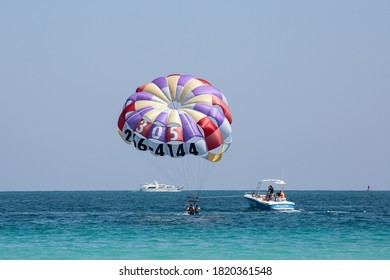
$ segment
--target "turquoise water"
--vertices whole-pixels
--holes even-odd
[[[298,260],[317,259],[390,259],[390,191],[373,192],[357,191],[290,191],[286,193],[288,199],[296,202],[297,211],[291,213],[263,211],[250,208],[243,197],[244,191],[200,191],[202,213],[198,216],[184,215],[182,210],[187,192],[177,193],[146,193],[127,191],[70,191],[66,192],[0,192],[0,259],[137,259],[141,260],[162,259],[204,260],[217,259],[294,259]]]

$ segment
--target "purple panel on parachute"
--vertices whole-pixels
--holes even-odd
[[[166,77],[160,77],[155,79],[151,82],[153,83],[159,87],[161,89],[167,87],[168,85]]]
[[[194,109],[195,110],[201,112],[210,117],[214,118],[217,122],[218,126],[220,126],[223,122],[225,118],[224,114],[214,107],[210,105],[197,103],[199,104],[195,104]]]
[[[182,127],[184,136],[184,141],[187,141],[194,137],[203,137],[202,134],[199,129],[198,126],[192,118],[186,113],[182,113],[179,115],[182,123]]]
[[[146,100],[152,100],[153,96],[151,93],[145,92],[137,92],[133,94],[128,98],[133,101]]]
[[[177,84],[181,86],[185,86],[187,83],[189,81],[194,78],[196,77],[192,75],[181,75],[177,83]]]
[[[223,100],[223,96],[220,91],[215,88],[216,87],[205,85],[201,86],[200,86],[192,90],[192,91],[195,96],[205,94],[210,94],[215,96]]]
[[[161,141],[162,142],[166,142],[166,126],[161,126],[153,124],[150,130],[149,129],[148,139],[152,139]]]
[[[167,123],[168,115],[170,115],[166,112],[161,112],[156,118],[154,122],[159,122],[163,124],[164,125],[168,124]]]
[[[151,107],[145,107],[147,108],[143,108],[137,111],[129,117],[126,121],[130,128],[134,130],[138,123],[142,118],[143,115],[149,111],[154,109]]]
[[[135,127],[141,119],[141,117],[138,112],[135,112],[135,113],[131,115],[127,120],[126,118],[126,122],[131,129],[134,130]]]

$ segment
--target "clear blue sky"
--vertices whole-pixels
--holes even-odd
[[[125,144],[117,134],[116,122],[126,98],[140,85],[157,77],[174,73],[192,74],[207,80],[222,91],[228,99],[233,117],[233,144],[209,175],[205,189],[251,189],[262,178],[283,176],[291,189],[364,189],[369,185],[375,190],[390,190],[390,35],[390,1],[72,1],[1,1],[0,5],[0,190],[99,190],[136,189],[139,183],[156,179],[167,182],[170,178],[149,163],[144,154]]]

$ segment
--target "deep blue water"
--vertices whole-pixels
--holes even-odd
[[[202,213],[198,216],[183,215],[184,199],[190,193],[147,193],[128,191],[68,191],[66,192],[0,192],[0,259],[137,259],[141,260],[160,259],[208,260],[213,259],[290,259],[302,260],[313,259],[385,259],[390,260],[390,191],[290,191],[286,193],[288,199],[295,202],[297,211],[291,213],[264,211],[251,209],[243,197],[244,191],[200,191]]]

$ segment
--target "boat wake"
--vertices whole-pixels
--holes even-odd
[[[291,210],[280,210],[276,212],[285,213],[293,213],[302,212],[305,210],[301,209],[295,209]]]

